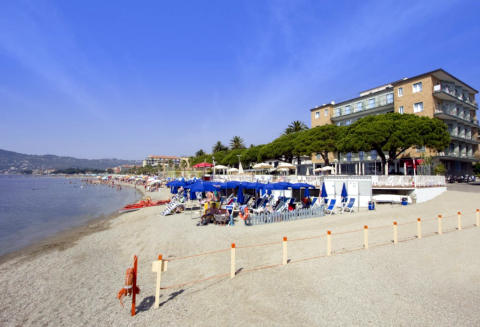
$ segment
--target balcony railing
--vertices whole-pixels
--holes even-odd
[[[474,118],[470,118],[472,117],[469,115],[464,115],[463,113],[459,114],[457,114],[456,110],[450,108],[440,107],[436,107],[435,110],[435,114],[445,114],[453,117],[458,118],[464,121],[466,121],[473,124],[478,125],[478,120]]]
[[[434,93],[437,93],[442,92],[452,96],[461,101],[478,108],[478,104],[474,101],[471,101],[468,96],[464,96],[463,94],[457,94],[454,90],[450,88],[445,85],[435,85],[433,89]]]
[[[333,113],[333,117],[338,117],[346,115],[370,110],[384,106],[389,105],[393,105],[393,93],[392,92],[384,94],[370,97],[372,98],[367,98],[349,103],[335,108]]]

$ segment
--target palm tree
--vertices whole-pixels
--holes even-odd
[[[212,151],[214,153],[222,151],[224,151],[228,150],[228,147],[223,145],[221,141],[217,141],[215,145],[213,146]]]
[[[239,149],[244,149],[245,147],[244,142],[242,138],[238,136],[234,136],[231,140],[230,143],[230,147],[232,150]]]
[[[195,153],[196,158],[197,157],[206,155],[205,154],[205,152],[201,149],[199,150]]]
[[[298,121],[294,121],[288,125],[288,126],[285,130],[284,134],[286,135],[304,130],[308,129],[308,126],[304,123],[300,121],[296,120]]]

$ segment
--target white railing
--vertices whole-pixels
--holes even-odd
[[[419,187],[433,187],[444,186],[446,185],[446,181],[444,176],[434,176],[430,175],[424,176],[425,175],[409,176],[371,176],[372,180],[372,187],[406,187],[410,188]]]

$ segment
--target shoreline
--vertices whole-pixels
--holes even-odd
[[[0,265],[16,258],[18,258],[20,262],[31,259],[43,254],[46,254],[54,250],[63,251],[75,245],[78,241],[84,237],[103,230],[109,229],[112,221],[125,213],[119,213],[120,208],[106,215],[102,215],[96,216],[89,220],[78,226],[69,227],[63,230],[57,232],[52,235],[37,240],[32,243],[21,248],[5,254],[0,255]],[[145,196],[145,192],[140,188],[136,188],[132,185],[127,183],[119,183],[123,186],[128,186],[135,189],[143,198]]]

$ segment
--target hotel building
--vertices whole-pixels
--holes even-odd
[[[159,166],[168,165],[170,161],[172,164],[173,162],[173,166],[177,166],[180,164],[181,158],[176,156],[156,155],[150,155],[144,159],[143,162],[143,167],[148,166]]]
[[[478,121],[475,113],[478,107],[475,97],[478,91],[442,69],[438,69],[420,75],[400,80],[361,92],[358,97],[338,103],[333,102],[311,109],[311,128],[327,124],[335,124],[341,126],[347,126],[365,116],[393,112],[439,118],[447,124],[451,139],[449,146],[441,152],[435,152],[422,148],[411,149],[395,162],[394,167],[388,167],[388,173],[405,174],[412,174],[414,159],[420,158],[425,154],[433,157],[434,161],[443,163],[447,170],[447,174],[460,175],[472,173],[472,162],[479,160]],[[381,174],[381,168],[380,160],[375,151],[355,153],[340,153],[332,154],[330,162],[336,166],[337,173],[346,174]],[[312,160],[316,167],[321,167],[324,163],[320,155],[313,154]]]

